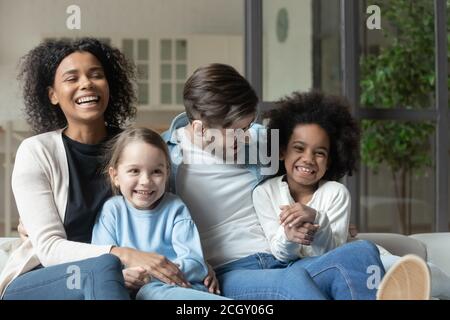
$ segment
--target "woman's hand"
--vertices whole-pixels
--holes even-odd
[[[289,241],[304,245],[311,245],[314,239],[315,234],[319,228],[319,225],[315,225],[307,222],[302,225],[290,227],[289,225],[285,225],[284,228],[286,236]]]
[[[20,237],[22,241],[26,241],[28,238],[28,234],[22,223],[21,219],[19,219],[19,223],[17,227],[18,232]]]
[[[123,270],[123,274],[125,282],[125,286],[130,290],[136,290],[140,289],[140,288],[151,280],[151,276],[149,276],[145,268],[144,268],[140,266],[138,267],[132,267],[124,269]]]
[[[220,294],[219,285],[219,283],[216,277],[215,271],[213,269],[207,262],[206,264],[208,268],[208,273],[204,280],[204,284],[210,293]]]
[[[279,217],[280,221],[280,224],[284,226],[288,225],[290,227],[300,226],[306,223],[314,224],[317,214],[315,210],[305,205],[298,203],[288,206],[280,206],[281,212]]]
[[[190,287],[190,284],[186,281],[184,276],[180,269],[172,262],[165,257],[156,253],[151,253],[139,251],[131,248],[113,247],[110,253],[116,255],[128,268],[141,266],[146,270],[147,274],[160,280],[168,284],[181,286],[184,287]]]

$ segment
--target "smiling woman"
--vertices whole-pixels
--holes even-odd
[[[70,103],[75,108],[75,100],[66,105],[63,99],[76,99],[92,94],[99,97],[98,105],[103,107],[103,119],[110,126],[119,127],[135,115],[136,109],[132,106],[136,99],[132,83],[135,77],[133,67],[119,50],[110,47],[95,39],[87,38],[75,41],[50,41],[43,43],[29,52],[23,59],[19,76],[23,83],[23,93],[26,117],[33,130],[37,133],[47,132],[65,127],[69,123],[63,107],[67,107],[70,112]],[[45,63],[36,63],[36,61],[45,61]],[[74,88],[79,91],[74,93]]]
[[[74,52],[65,58],[58,67],[55,74],[55,78],[53,86],[48,88],[49,94],[49,98],[52,104],[60,107],[68,123],[65,134],[73,139],[76,139],[77,126],[90,123],[96,126],[92,126],[103,132],[99,135],[104,135],[106,131],[104,123],[104,114],[109,102],[109,87],[101,64],[95,56],[87,52]],[[86,141],[86,143],[95,143],[95,141]]]
[[[12,179],[12,188],[21,220],[28,236],[11,256],[0,276],[0,291],[3,299],[130,299],[122,271],[122,265],[144,267],[146,272],[156,272],[168,282],[180,283],[183,279],[180,270],[163,256],[131,249],[91,244],[92,231],[97,214],[105,202],[112,194],[101,173],[101,154],[104,144],[112,139],[133,116],[135,96],[133,88],[134,68],[127,61],[121,52],[95,39],[86,38],[74,41],[56,41],[43,43],[31,51],[24,58],[20,75],[23,82],[25,109],[27,120],[36,133],[41,133],[23,141],[17,151]],[[69,268],[79,270],[78,288],[68,288]],[[125,274],[125,281],[129,275]]]

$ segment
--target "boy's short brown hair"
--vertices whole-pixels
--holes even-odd
[[[184,87],[184,102],[186,113],[191,123],[194,120],[202,120],[207,127],[219,127],[226,128],[232,125],[236,121],[241,118],[256,113],[258,98],[254,90],[246,79],[241,75],[231,66],[222,64],[214,63],[197,69],[187,81]]]

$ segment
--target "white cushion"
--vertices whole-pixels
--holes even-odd
[[[0,274],[3,269],[8,259],[11,252],[19,246],[21,242],[20,238],[0,238]]]

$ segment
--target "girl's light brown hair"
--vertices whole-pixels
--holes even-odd
[[[143,142],[153,146],[159,149],[163,152],[166,159],[167,170],[168,177],[170,173],[170,163],[169,152],[166,144],[159,134],[152,130],[147,128],[128,128],[109,141],[105,146],[103,174],[109,179],[112,190],[115,195],[120,194],[119,188],[115,186],[109,174],[109,168],[117,169],[120,162],[123,151],[128,144],[135,142]]]

